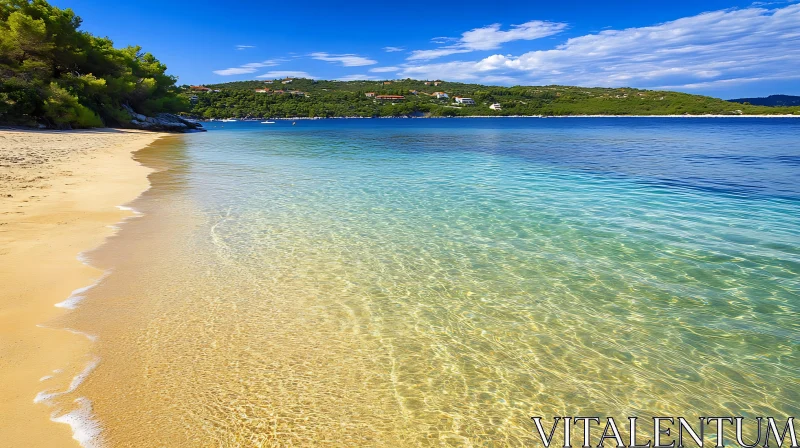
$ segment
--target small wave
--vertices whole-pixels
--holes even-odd
[[[60,308],[75,309],[80,301],[82,301],[85,297],[85,293],[92,288],[96,286],[110,274],[110,271],[106,271],[96,280],[92,284],[76,289],[72,292],[68,298],[61,302],[55,304],[55,306]]]
[[[71,427],[74,439],[79,442],[82,447],[89,448],[99,446],[100,424],[92,417],[92,406],[90,400],[84,397],[79,397],[73,401],[77,404],[77,408],[69,412],[59,415],[57,410],[52,413],[50,419],[55,422],[67,424]],[[34,403],[43,403],[53,406],[52,400],[57,397],[74,392],[78,387],[99,364],[99,359],[95,359],[88,364],[80,373],[73,378],[67,390],[59,392],[47,391],[40,392],[34,399]]]
[[[83,336],[90,340],[91,342],[95,342],[97,340],[97,336],[93,335],[77,330],[76,330],[69,328],[64,328],[64,330],[68,331],[74,334],[78,334]]]
[[[123,211],[128,211],[132,212],[135,216],[139,216],[143,215],[143,213],[131,207],[122,205],[117,205],[116,208]]]
[[[58,409],[49,416],[52,421],[69,425],[73,433],[73,437],[82,447],[89,448],[99,446],[100,427],[99,422],[92,416],[92,405],[90,399],[83,397],[78,397],[73,401],[77,406],[74,410],[60,414]],[[74,376],[67,389],[63,391],[44,390],[38,393],[34,398],[34,403],[43,403],[49,406],[55,406],[54,399],[60,396],[73,393],[95,368],[99,363],[99,359],[94,359],[78,374]],[[54,305],[60,308],[75,309],[80,301],[85,298],[85,293],[100,283],[110,274],[112,270],[107,270],[93,282],[86,286],[73,290],[67,299]],[[121,229],[119,225],[128,219],[141,216],[144,214],[131,207],[123,205],[118,205],[115,207],[122,211],[129,211],[133,215],[122,219],[118,223],[106,226],[117,232]],[[81,252],[76,257],[78,261],[87,266],[92,266],[88,254],[92,250]],[[96,341],[97,337],[74,329],[63,328],[67,331],[84,336],[91,341]],[[62,369],[55,369],[52,375],[47,375],[40,378],[40,382],[51,380],[57,374],[61,373]],[[43,325],[36,325],[43,328]]]
[[[99,446],[100,425],[98,421],[93,418],[91,402],[87,398],[79,397],[75,401],[78,405],[77,409],[68,413],[55,417],[51,417],[51,421],[67,424],[71,427],[73,433],[73,437],[83,448],[91,448]]]
[[[88,256],[86,252],[81,252],[76,257],[78,261],[87,266],[90,266],[90,262]]]
[[[88,364],[84,370],[74,377],[67,390],[61,392],[43,391],[38,393],[34,399],[34,403],[44,403],[49,401],[58,396],[74,392],[77,388],[85,379],[97,366],[99,363],[99,359],[95,359]]]

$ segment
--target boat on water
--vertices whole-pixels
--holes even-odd
[[[264,121],[260,123],[264,124],[275,124],[275,122],[273,121]]]
[[[227,118],[229,119],[223,119],[220,121],[225,122],[235,122],[238,120],[231,118]]]

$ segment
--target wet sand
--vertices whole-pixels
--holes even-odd
[[[104,130],[57,132],[0,130],[0,286],[0,398],[0,446],[49,447],[78,446],[70,425],[54,423],[53,419],[73,411],[77,403],[58,403],[57,394],[67,390],[92,361],[90,353],[91,338],[86,335],[48,326],[48,322],[69,311],[54,305],[67,299],[74,290],[91,285],[102,276],[103,272],[80,262],[79,254],[99,245],[114,232],[113,224],[132,215],[131,211],[116,207],[135,198],[149,187],[147,176],[150,170],[133,160],[131,153],[148,145],[165,134],[133,131]]]

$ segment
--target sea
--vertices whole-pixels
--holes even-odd
[[[152,169],[150,190],[128,205],[139,213],[120,224],[118,234],[84,257],[107,273],[57,324],[95,337],[90,370],[63,400],[84,407],[80,425],[91,427],[85,446],[200,447],[346,446],[351,447],[503,447],[542,446],[531,417],[542,416],[548,429],[553,416],[611,416],[626,423],[629,416],[734,416],[800,416],[800,120],[788,118],[597,118],[341,119],[258,122],[206,123],[209,132],[168,137],[137,153],[136,160]]]

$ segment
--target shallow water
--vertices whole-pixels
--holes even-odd
[[[125,222],[119,235],[91,256],[93,264],[112,271],[62,324],[99,337],[95,350],[101,362],[74,394],[88,398],[109,446],[539,446],[531,416],[578,415],[614,416],[699,415],[790,416],[800,409],[800,119],[591,119],[349,120],[212,124],[208,133],[171,138],[138,153],[141,162],[161,170],[150,177],[153,188],[131,205],[145,215]]]

